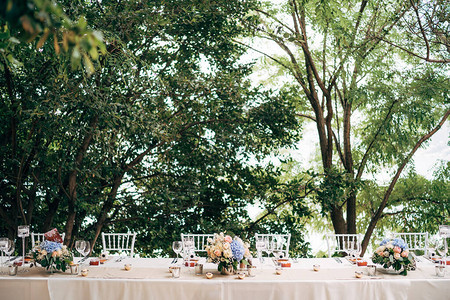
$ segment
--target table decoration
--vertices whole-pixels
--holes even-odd
[[[15,264],[10,265],[8,266],[9,272],[8,272],[10,276],[14,276],[17,275],[18,266]]]
[[[66,248],[68,247],[59,243],[46,240],[39,245],[35,247],[33,251],[33,257],[35,261],[52,273],[53,273],[55,269],[65,272],[69,265],[73,259],[71,252]]]
[[[291,262],[287,259],[278,259],[278,264],[283,268],[290,268],[291,266]]]
[[[88,276],[89,270],[87,269],[82,269],[81,271],[81,275],[84,277]]]
[[[180,277],[181,269],[179,266],[174,266],[172,269],[172,277],[174,278],[178,278]]]
[[[125,270],[127,271],[131,270],[132,266],[132,264],[125,264],[124,267]]]
[[[375,276],[376,274],[376,266],[374,265],[368,265],[367,267],[368,275],[371,276]]]
[[[280,267],[276,267],[275,273],[277,274],[275,275],[281,275],[282,273],[282,268]]]
[[[374,253],[372,259],[374,263],[382,265],[381,271],[388,273],[394,274],[407,275],[407,271],[414,267],[415,262],[413,256],[408,250],[408,245],[400,238],[396,238],[394,239],[384,239]]]
[[[248,259],[250,258],[249,245],[248,243],[244,243],[240,238],[236,236],[233,238],[229,235],[224,235],[224,232],[219,234],[214,234],[214,238],[208,238],[206,248],[208,258],[208,262],[212,262],[218,264],[218,270],[224,275],[231,275],[235,273],[240,263],[244,263],[244,266],[248,264]]]
[[[435,265],[436,276],[439,277],[444,277],[445,273],[445,266],[443,265],[437,265],[436,267]]]
[[[317,272],[320,270],[320,265],[316,264],[314,266],[313,264],[313,269],[316,273]]]
[[[212,279],[213,277],[213,273],[209,272],[208,271],[205,275],[207,279]]]
[[[364,260],[360,259],[362,260],[357,260],[357,266],[367,266],[368,262]]]
[[[79,270],[79,264],[71,263],[70,266],[70,270],[72,275],[78,275],[80,273]]]
[[[355,277],[358,278],[362,278],[363,276],[363,272],[359,271],[355,271]]]

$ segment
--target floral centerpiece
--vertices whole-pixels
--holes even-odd
[[[372,260],[374,263],[382,265],[386,269],[391,267],[395,270],[400,272],[399,274],[403,275],[407,275],[407,271],[413,267],[415,263],[413,256],[409,253],[408,249],[408,245],[400,238],[393,239],[384,239],[380,244],[373,255]]]
[[[208,262],[218,263],[218,270],[223,274],[233,274],[237,269],[239,263],[248,264],[248,258],[250,258],[249,245],[248,243],[244,243],[239,237],[235,236],[234,239],[229,235],[224,235],[224,232],[219,234],[214,234],[214,238],[208,238],[207,243],[208,243],[205,247],[207,252],[208,258]]]
[[[34,248],[33,255],[34,260],[42,266],[51,271],[54,269],[65,271],[73,259],[71,252],[66,248],[68,247],[60,243],[46,240],[39,245]]]

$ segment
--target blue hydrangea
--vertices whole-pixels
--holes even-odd
[[[232,253],[233,258],[237,261],[239,261],[243,258],[245,251],[243,244],[236,240],[233,240],[230,245],[230,246]]]
[[[387,239],[383,239],[380,244],[380,246],[386,245],[390,240],[391,239],[385,238]]]
[[[57,242],[47,241],[45,241],[40,244],[41,251],[42,250],[44,250],[48,252],[46,253],[51,253],[54,251],[56,251],[62,249],[62,244]]]
[[[395,246],[397,246],[403,249],[407,249],[408,247],[408,246],[403,239],[399,238],[395,238],[394,240],[393,238],[392,244]]]

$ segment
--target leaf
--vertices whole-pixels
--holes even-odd
[[[47,39],[50,32],[48,28],[47,27],[44,31],[44,33],[41,37],[36,46],[36,49],[40,49],[43,45]]]
[[[56,32],[54,32],[54,44],[55,52],[58,56],[60,52],[60,47],[58,41]]]

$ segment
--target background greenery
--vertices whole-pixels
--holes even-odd
[[[446,160],[437,168],[433,180],[422,177],[409,167],[416,144],[445,122],[449,109],[448,44],[440,20],[446,17],[437,14],[426,35],[416,35],[404,28],[417,23],[415,11],[426,16],[432,3],[438,12],[446,14],[438,2],[375,1],[294,1],[278,4],[234,0],[200,1],[58,1],[56,6],[47,0],[8,1],[0,7],[1,42],[0,111],[0,234],[15,237],[18,224],[30,224],[34,232],[44,232],[54,227],[66,233],[66,243],[71,247],[76,239],[91,239],[97,254],[101,248],[98,239],[101,232],[138,232],[137,251],[144,256],[170,255],[172,241],[179,239],[180,233],[209,233],[227,230],[251,241],[255,232],[291,233],[291,255],[310,256],[311,250],[305,238],[306,230],[367,233],[373,224],[373,234],[380,236],[385,231],[436,231],[438,224],[449,223],[449,164]],[[324,138],[318,146],[318,167],[301,166],[282,152],[300,147],[305,122],[318,122],[318,135]],[[367,178],[393,168],[399,176],[387,185]],[[250,62],[242,57],[249,51],[266,52],[266,59]],[[272,46],[256,47],[261,40],[274,42],[285,54],[269,53]],[[259,85],[249,78],[262,70],[269,79]],[[248,210],[258,206],[262,213],[252,218]],[[379,10],[389,4],[398,10]],[[297,21],[304,25],[303,29],[296,28]],[[281,163],[271,163],[275,156]],[[316,65],[321,72],[312,72]]]

